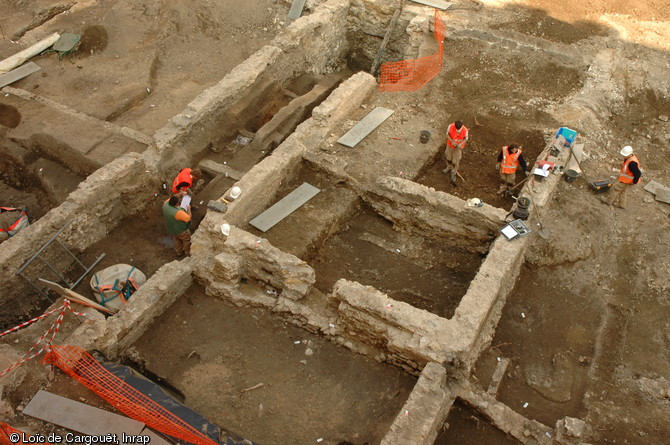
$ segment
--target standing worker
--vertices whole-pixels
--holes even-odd
[[[193,186],[194,181],[196,181],[196,186],[200,185],[202,175],[200,171],[196,169],[184,168],[179,173],[173,182],[172,189],[171,189],[173,194],[179,194],[183,195],[188,194]]]
[[[601,197],[602,202],[615,207],[623,209],[626,205],[628,191],[633,184],[638,184],[642,175],[640,163],[631,146],[626,146],[620,151],[620,155],[624,157],[624,161],[619,174],[618,180],[613,187],[609,199]]]
[[[174,244],[175,252],[178,258],[183,255],[190,256],[191,238],[191,234],[189,229],[190,223],[192,217],[191,213],[190,206],[186,206],[186,208],[180,207],[181,195],[173,195],[162,205],[162,210],[168,232],[172,237]]]
[[[526,176],[528,176],[526,159],[523,156],[521,148],[518,143],[513,143],[508,146],[503,146],[497,160],[497,166],[500,170],[500,177],[501,183],[500,188],[497,193],[499,195],[510,195],[515,185],[516,173],[517,169],[520,165]]]
[[[453,123],[449,124],[446,134],[447,136],[445,153],[447,168],[442,171],[446,174],[451,173],[451,183],[455,186],[457,185],[456,180],[458,170],[462,156],[462,152],[465,147],[469,134],[468,129],[459,119]]]

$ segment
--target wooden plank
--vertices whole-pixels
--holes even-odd
[[[359,143],[363,139],[386,120],[395,111],[381,107],[377,107],[369,113],[369,114],[353,127],[337,141],[338,143],[349,147],[353,147]]]
[[[110,314],[114,314],[115,312],[106,307],[101,305],[96,302],[85,297],[72,290],[64,288],[58,284],[45,279],[39,278],[40,283],[41,282],[48,288],[62,296],[62,297],[70,299],[77,303],[92,307],[101,311]]]
[[[41,67],[36,64],[32,62],[30,62],[17,68],[4,74],[0,75],[0,88],[10,84],[19,80],[41,69]]]
[[[86,435],[97,436],[108,434],[116,434],[119,439],[123,432],[127,435],[138,435],[145,428],[143,423],[133,419],[113,413],[42,390],[39,390],[23,411],[24,414],[43,420]]]
[[[299,208],[321,191],[307,182],[301,185],[271,207],[253,219],[249,224],[264,232],[268,230]]]
[[[378,50],[369,73],[374,76],[376,75],[381,59],[381,57],[387,44],[389,40],[396,23],[402,10],[403,0],[401,0],[398,7],[395,12],[388,26],[383,40]]]
[[[428,6],[434,7],[441,10],[445,10],[449,8],[453,3],[440,0],[412,0],[410,1]]]
[[[297,19],[301,16],[306,0],[293,0],[293,2],[288,15],[288,18],[293,20]]]

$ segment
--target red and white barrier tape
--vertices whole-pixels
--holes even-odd
[[[65,314],[67,310],[76,315],[86,315],[82,313],[75,312],[71,306],[69,300],[65,299],[63,305],[57,308],[47,312],[24,323],[4,332],[0,336],[13,332],[34,322],[54,313],[59,310],[61,310],[54,322],[49,328],[31,348],[25,353],[21,359],[2,372],[0,372],[0,377],[1,377],[15,369],[23,363],[31,359],[36,357],[44,351],[49,351],[50,349],[56,334],[60,328]],[[28,354],[32,351],[46,339],[49,333],[51,333],[51,335],[47,342],[36,352],[28,356]]]

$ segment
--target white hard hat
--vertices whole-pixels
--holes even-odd
[[[630,155],[633,153],[633,149],[632,146],[624,146],[620,152],[621,155],[625,157]]]
[[[221,232],[224,234],[222,235],[228,236],[230,232],[230,225],[226,223],[223,223],[221,226]]]
[[[240,187],[236,186],[235,186],[231,189],[230,193],[230,197],[233,199],[235,199],[239,197],[241,193],[241,191]]]

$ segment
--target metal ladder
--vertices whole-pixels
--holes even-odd
[[[57,276],[61,281],[67,285],[70,290],[74,289],[86,276],[104,257],[106,253],[103,253],[88,267],[77,258],[74,254],[59,238],[60,234],[70,225],[71,221],[68,222],[59,230],[31,257],[19,268],[15,274],[21,277],[25,280],[44,297],[53,303],[54,302],[45,291],[29,278],[24,273],[34,260],[38,259],[41,262]],[[41,256],[45,251],[54,241],[61,246],[64,251],[84,270],[83,274],[71,283],[58,268]]]

